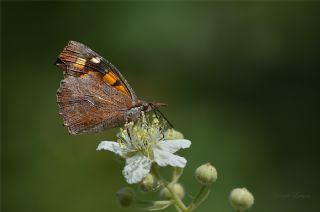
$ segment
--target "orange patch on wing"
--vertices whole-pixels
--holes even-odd
[[[113,87],[117,90],[127,95],[129,95],[129,93],[127,89],[123,84],[123,83],[118,84],[120,83],[118,82],[121,82],[117,75],[116,76],[113,72],[109,71],[108,73],[103,76],[103,81],[109,85]]]
[[[78,64],[74,64],[75,67],[79,69],[83,69],[84,67],[84,65]]]
[[[103,81],[112,86],[115,82],[116,84],[116,82],[118,78],[114,73],[110,72],[108,72],[108,73],[104,75],[103,80]]]
[[[114,87],[116,88],[116,89],[121,92],[125,94],[129,95],[127,90],[126,89],[123,85],[119,85]]]
[[[93,72],[94,71],[89,70],[87,73],[83,74],[80,75],[81,78],[84,77],[89,74]]]

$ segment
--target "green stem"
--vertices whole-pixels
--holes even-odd
[[[202,186],[199,191],[195,198],[194,197],[194,202],[198,202],[203,193],[207,187],[206,186]]]
[[[181,176],[183,172],[183,168],[174,167],[173,171],[172,182],[174,183],[178,182],[178,181]]]
[[[189,212],[189,210],[177,195],[172,189],[169,185],[169,184],[160,174],[156,165],[153,165],[152,168],[153,173],[163,185],[170,193],[172,197],[173,202],[174,200],[175,205],[180,211],[185,212]]]
[[[196,209],[208,196],[210,192],[210,190],[208,186],[202,186],[196,196],[193,200],[189,207],[188,206],[189,211],[192,211]]]

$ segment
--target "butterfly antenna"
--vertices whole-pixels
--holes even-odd
[[[171,123],[165,116],[158,108],[155,108],[155,111],[159,112],[159,114],[160,114],[162,118],[164,118],[168,124],[171,128],[175,128],[174,127]]]

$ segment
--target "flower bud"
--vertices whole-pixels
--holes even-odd
[[[185,195],[185,191],[183,186],[179,183],[177,183],[173,184],[169,185],[169,186],[177,196],[181,199],[183,199],[184,195]],[[163,200],[168,200],[172,198],[170,191],[166,188],[163,188],[160,192],[160,198]]]
[[[143,192],[147,192],[154,191],[159,187],[159,184],[157,180],[153,175],[149,173],[140,184],[140,188]]]
[[[121,207],[128,207],[132,205],[134,203],[135,199],[135,194],[133,189],[129,187],[125,187],[125,188],[120,189],[116,194],[118,201]]]
[[[230,194],[229,199],[230,203],[235,210],[238,211],[242,211],[247,209],[251,207],[254,203],[254,198],[252,194],[245,188],[236,188],[235,190],[234,188]]]
[[[209,162],[198,167],[195,172],[195,176],[198,181],[201,185],[208,186],[210,185],[217,180],[217,172],[215,168]]]
[[[182,133],[181,132],[174,130],[176,129],[170,128],[172,129],[168,129],[164,134],[164,139],[167,140],[183,139],[184,139],[184,137]]]

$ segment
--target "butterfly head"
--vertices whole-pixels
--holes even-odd
[[[143,109],[143,111],[147,112],[158,109],[158,108],[163,107],[168,105],[166,103],[158,102],[147,102],[143,101],[142,103]]]
[[[142,103],[143,111],[147,112],[152,111],[154,111],[155,114],[158,119],[158,115],[164,119],[167,123],[170,128],[174,128],[173,126],[160,110],[157,108],[163,107],[168,105],[166,103],[158,102],[145,102],[143,101]]]

